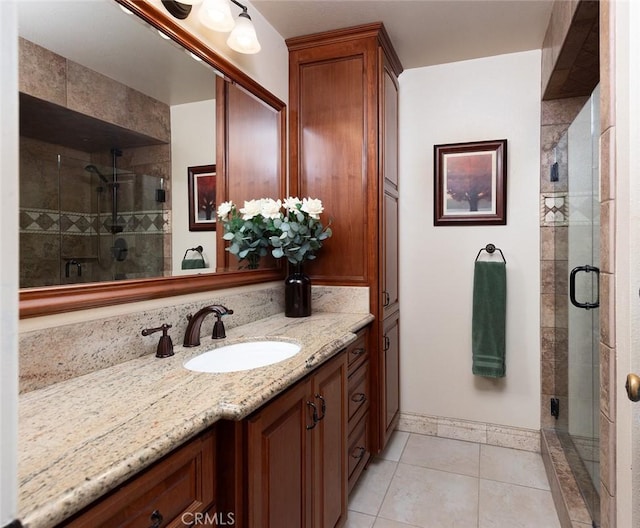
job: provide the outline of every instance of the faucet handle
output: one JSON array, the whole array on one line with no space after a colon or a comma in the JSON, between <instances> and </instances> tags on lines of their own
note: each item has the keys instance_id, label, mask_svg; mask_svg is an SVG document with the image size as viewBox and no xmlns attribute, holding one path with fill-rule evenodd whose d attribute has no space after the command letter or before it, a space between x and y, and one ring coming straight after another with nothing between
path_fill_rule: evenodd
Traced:
<instances>
[{"instance_id":1,"label":"faucet handle","mask_svg":"<svg viewBox=\"0 0 640 528\"><path fill-rule=\"evenodd\" d=\"M162 324L160 327L144 329L142 331L142 336L147 336L158 331L162 331L163 333L159 340L156 353L156 357L161 358L169 357L174 355L173 348L173 344L171 338L168 334L168 329L173 326L169 324Z\"/></svg>"},{"instance_id":2,"label":"faucet handle","mask_svg":"<svg viewBox=\"0 0 640 528\"><path fill-rule=\"evenodd\" d=\"M226 334L223 321L222 320L222 314L216 312L215 314L216 318L216 322L214 324L212 334L212 339L222 339L226 338Z\"/></svg>"}]
</instances>

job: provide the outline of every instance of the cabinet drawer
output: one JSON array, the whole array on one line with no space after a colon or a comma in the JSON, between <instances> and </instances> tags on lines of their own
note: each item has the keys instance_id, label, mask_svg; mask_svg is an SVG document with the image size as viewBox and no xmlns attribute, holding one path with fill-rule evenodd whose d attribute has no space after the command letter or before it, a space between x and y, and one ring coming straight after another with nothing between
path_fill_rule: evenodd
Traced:
<instances>
[{"instance_id":1,"label":"cabinet drawer","mask_svg":"<svg viewBox=\"0 0 640 528\"><path fill-rule=\"evenodd\" d=\"M368 437L368 413L365 413L354 429L349 438L348 461L348 470L349 474L348 483L349 494L356 483L370 456Z\"/></svg>"},{"instance_id":2,"label":"cabinet drawer","mask_svg":"<svg viewBox=\"0 0 640 528\"><path fill-rule=\"evenodd\" d=\"M112 528L116 526L122 528L147 527L152 526L175 527L190 526L198 514L204 518L204 512L214 512L215 480L215 438L213 429L191 441L108 495L68 522L64 522L62 526L94 528Z\"/></svg>"},{"instance_id":3,"label":"cabinet drawer","mask_svg":"<svg viewBox=\"0 0 640 528\"><path fill-rule=\"evenodd\" d=\"M369 361L367 360L361 364L355 372L349 377L348 384L348 417L350 430L360 418L361 415L368 409L370 397L369 388Z\"/></svg>"},{"instance_id":4,"label":"cabinet drawer","mask_svg":"<svg viewBox=\"0 0 640 528\"><path fill-rule=\"evenodd\" d=\"M357 333L357 339L347 347L348 367L349 375L358 368L359 364L368 357L367 342L366 336L367 338L366 330L363 330Z\"/></svg>"}]
</instances>

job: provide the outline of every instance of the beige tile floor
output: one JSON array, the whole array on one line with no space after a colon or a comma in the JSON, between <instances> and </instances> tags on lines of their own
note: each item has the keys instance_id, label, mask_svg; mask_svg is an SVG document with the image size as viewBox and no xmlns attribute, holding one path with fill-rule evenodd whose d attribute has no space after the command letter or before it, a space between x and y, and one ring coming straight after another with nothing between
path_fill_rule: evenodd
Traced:
<instances>
[{"instance_id":1,"label":"beige tile floor","mask_svg":"<svg viewBox=\"0 0 640 528\"><path fill-rule=\"evenodd\" d=\"M349 515L345 528L561 528L559 523L540 454L470 442L396 431L385 451L372 461L349 498Z\"/></svg>"}]
</instances>

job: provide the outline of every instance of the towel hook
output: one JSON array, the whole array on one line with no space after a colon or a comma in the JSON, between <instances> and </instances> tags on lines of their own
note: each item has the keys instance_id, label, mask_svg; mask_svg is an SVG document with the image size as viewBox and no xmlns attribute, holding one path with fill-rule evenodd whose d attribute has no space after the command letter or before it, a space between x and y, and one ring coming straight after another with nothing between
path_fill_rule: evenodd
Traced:
<instances>
[{"instance_id":1,"label":"towel hook","mask_svg":"<svg viewBox=\"0 0 640 528\"><path fill-rule=\"evenodd\" d=\"M489 254L493 254L496 250L499 251L502 258L505 264L506 264L506 260L503 253L501 249L496 247L494 244L490 243L485 246L485 247L480 249L476 257L475 261L477 261L482 251L485 251Z\"/></svg>"}]
</instances>

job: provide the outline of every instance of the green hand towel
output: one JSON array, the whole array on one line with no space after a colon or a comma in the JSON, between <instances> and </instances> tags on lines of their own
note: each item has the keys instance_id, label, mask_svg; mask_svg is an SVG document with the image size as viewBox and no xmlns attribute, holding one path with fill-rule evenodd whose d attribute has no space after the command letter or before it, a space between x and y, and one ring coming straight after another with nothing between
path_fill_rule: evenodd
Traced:
<instances>
[{"instance_id":1,"label":"green hand towel","mask_svg":"<svg viewBox=\"0 0 640 528\"><path fill-rule=\"evenodd\" d=\"M493 377L505 377L505 328L506 306L506 267L504 262L482 261L476 261L474 273L472 330L472 371L474 375Z\"/></svg>"},{"instance_id":2,"label":"green hand towel","mask_svg":"<svg viewBox=\"0 0 640 528\"><path fill-rule=\"evenodd\" d=\"M184 270L189 269L201 269L206 267L204 259L200 258L201 259L183 259L180 267Z\"/></svg>"}]
</instances>

